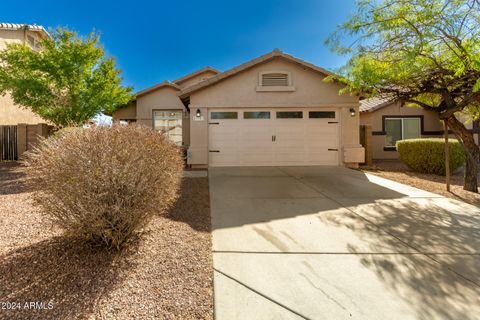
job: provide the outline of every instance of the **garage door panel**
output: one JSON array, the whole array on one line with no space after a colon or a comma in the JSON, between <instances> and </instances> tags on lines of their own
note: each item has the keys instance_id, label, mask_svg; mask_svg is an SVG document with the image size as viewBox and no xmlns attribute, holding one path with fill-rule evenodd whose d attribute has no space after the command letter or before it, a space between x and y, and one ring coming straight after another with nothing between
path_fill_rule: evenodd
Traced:
<instances>
[{"instance_id":1,"label":"garage door panel","mask_svg":"<svg viewBox=\"0 0 480 320\"><path fill-rule=\"evenodd\" d=\"M276 147L275 149L275 153L278 154L297 153L304 153L306 152L306 148L302 145L297 145L295 146L288 146Z\"/></svg>"},{"instance_id":2,"label":"garage door panel","mask_svg":"<svg viewBox=\"0 0 480 320\"><path fill-rule=\"evenodd\" d=\"M300 134L303 135L305 134L305 126L301 123L297 123L291 123L292 127L288 128L289 127L280 127L276 126L275 129L275 133L278 135Z\"/></svg>"},{"instance_id":3,"label":"garage door panel","mask_svg":"<svg viewBox=\"0 0 480 320\"><path fill-rule=\"evenodd\" d=\"M276 145L275 148L277 151L278 152L285 150L291 151L304 150L306 149L306 146L304 142L302 141L294 140L291 140L287 141L283 141L280 143L279 141Z\"/></svg>"},{"instance_id":4,"label":"garage door panel","mask_svg":"<svg viewBox=\"0 0 480 320\"><path fill-rule=\"evenodd\" d=\"M312 152L307 154L307 161L310 162L320 163L320 164L324 163L328 164L329 163L336 163L338 160L338 152L334 151L325 151L321 152Z\"/></svg>"},{"instance_id":5,"label":"garage door panel","mask_svg":"<svg viewBox=\"0 0 480 320\"><path fill-rule=\"evenodd\" d=\"M231 149L236 150L238 149L234 146L237 144L237 139L233 139L227 140L228 139L224 139L220 140L212 141L209 146L211 150L212 149L216 149L220 148L225 149Z\"/></svg>"},{"instance_id":6,"label":"garage door panel","mask_svg":"<svg viewBox=\"0 0 480 320\"><path fill-rule=\"evenodd\" d=\"M213 163L220 164L224 165L222 164L234 163L238 156L237 152L232 152L228 150L225 150L221 152L210 152L209 156L209 160Z\"/></svg>"},{"instance_id":7,"label":"garage door panel","mask_svg":"<svg viewBox=\"0 0 480 320\"><path fill-rule=\"evenodd\" d=\"M313 135L330 133L332 132L335 133L338 131L338 126L329 124L323 125L319 124L318 126L310 126L306 127L306 130L307 134L315 134Z\"/></svg>"},{"instance_id":8,"label":"garage door panel","mask_svg":"<svg viewBox=\"0 0 480 320\"><path fill-rule=\"evenodd\" d=\"M338 145L336 141L331 139L327 140L319 141L313 141L308 144L308 148L306 148L312 152L316 152L318 150L329 149L333 148L337 148Z\"/></svg>"},{"instance_id":9,"label":"garage door panel","mask_svg":"<svg viewBox=\"0 0 480 320\"><path fill-rule=\"evenodd\" d=\"M243 151L243 152L247 151L251 149L256 149L261 150L268 149L273 150L272 140L272 136L271 135L265 136L257 135L257 136L245 134L246 135L241 135L239 138L239 142L237 147L238 149Z\"/></svg>"},{"instance_id":10,"label":"garage door panel","mask_svg":"<svg viewBox=\"0 0 480 320\"><path fill-rule=\"evenodd\" d=\"M273 154L274 152L273 148L269 145L272 143L268 144L265 144L265 147L260 146L262 145L257 145L250 147L247 146L240 148L237 149L240 156L246 154L259 154L263 153L268 154Z\"/></svg>"},{"instance_id":11,"label":"garage door panel","mask_svg":"<svg viewBox=\"0 0 480 320\"><path fill-rule=\"evenodd\" d=\"M245 120L243 121L241 120L239 121L244 124L241 127L241 131L240 131L242 135L271 135L272 128L272 122L270 121L255 121L252 124L252 120Z\"/></svg>"},{"instance_id":12,"label":"garage door panel","mask_svg":"<svg viewBox=\"0 0 480 320\"><path fill-rule=\"evenodd\" d=\"M279 163L277 164L292 163L296 163L301 164L305 163L305 152L279 152L275 153L275 160Z\"/></svg>"},{"instance_id":13,"label":"garage door panel","mask_svg":"<svg viewBox=\"0 0 480 320\"><path fill-rule=\"evenodd\" d=\"M302 119L238 119L221 121L219 125L209 125L209 134L210 150L219 150L210 154L210 166L219 166L248 165L254 166L269 165L338 165L338 153L327 149L338 149L338 124L327 123L336 119L314 119L304 118ZM243 109L237 109L235 111L242 115ZM275 114L275 110L270 110L271 114Z\"/></svg>"},{"instance_id":14,"label":"garage door panel","mask_svg":"<svg viewBox=\"0 0 480 320\"><path fill-rule=\"evenodd\" d=\"M232 128L215 126L215 127L210 126L209 133L209 135L216 137L214 139L210 139L211 142L220 141L224 141L237 140L237 139L239 135L239 128Z\"/></svg>"}]
</instances>

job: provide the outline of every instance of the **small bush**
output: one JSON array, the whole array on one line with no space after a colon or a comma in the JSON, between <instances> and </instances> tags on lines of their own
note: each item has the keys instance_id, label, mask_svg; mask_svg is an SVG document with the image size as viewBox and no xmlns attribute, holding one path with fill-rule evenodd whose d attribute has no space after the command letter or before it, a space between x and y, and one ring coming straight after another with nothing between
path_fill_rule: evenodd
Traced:
<instances>
[{"instance_id":1,"label":"small bush","mask_svg":"<svg viewBox=\"0 0 480 320\"><path fill-rule=\"evenodd\" d=\"M414 171L424 173L428 173L440 175L445 175L445 154L444 150L445 146L444 139L438 138L431 138L429 139L410 139L397 141L396 146L401 161ZM465 159L465 155L462 147L458 141L454 140L449 142L449 155L450 171L454 171L464 164Z\"/></svg>"},{"instance_id":2,"label":"small bush","mask_svg":"<svg viewBox=\"0 0 480 320\"><path fill-rule=\"evenodd\" d=\"M119 249L122 245L149 222L153 216L165 213L175 202L180 185L182 170L182 159L178 148L161 135L150 129L136 126L115 126L73 130L69 130L68 134L59 134L42 141L37 148L26 156L25 162L30 184L39 191L34 192L35 203L43 208L46 215L69 235L80 236L90 241Z\"/></svg>"}]
</instances>

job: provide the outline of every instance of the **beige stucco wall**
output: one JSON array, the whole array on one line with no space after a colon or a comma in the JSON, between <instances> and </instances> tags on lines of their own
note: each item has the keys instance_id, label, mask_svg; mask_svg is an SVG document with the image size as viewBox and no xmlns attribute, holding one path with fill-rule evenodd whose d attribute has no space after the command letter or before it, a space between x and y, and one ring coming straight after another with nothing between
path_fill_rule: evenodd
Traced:
<instances>
[{"instance_id":1,"label":"beige stucco wall","mask_svg":"<svg viewBox=\"0 0 480 320\"><path fill-rule=\"evenodd\" d=\"M19 123L31 124L44 123L48 123L39 116L28 109L15 105L12 100L9 94L4 95L6 96L0 96L0 125L16 125Z\"/></svg>"},{"instance_id":2,"label":"beige stucco wall","mask_svg":"<svg viewBox=\"0 0 480 320\"><path fill-rule=\"evenodd\" d=\"M48 36L42 32L25 30L10 30L0 29L0 50L5 49L8 43L26 43L26 35L31 36L38 41Z\"/></svg>"},{"instance_id":3,"label":"beige stucco wall","mask_svg":"<svg viewBox=\"0 0 480 320\"><path fill-rule=\"evenodd\" d=\"M208 108L274 108L278 107L301 108L311 107L318 108L337 108L340 112L341 142L341 159L346 148L359 148L359 98L345 94L340 97L338 93L340 88L337 84L323 82L324 76L317 72L280 58L276 58L235 75L205 89L193 93L190 97L191 120L190 135L189 164L200 165L208 165ZM259 84L259 73L266 71L283 71L290 72L295 91L289 92L257 92L256 88ZM200 122L194 119L197 108L201 110L204 119ZM351 118L349 110L352 107L356 109L356 116Z\"/></svg>"},{"instance_id":4,"label":"beige stucco wall","mask_svg":"<svg viewBox=\"0 0 480 320\"><path fill-rule=\"evenodd\" d=\"M136 101L130 103L125 107L119 109L112 113L112 120L115 122L122 120L136 120Z\"/></svg>"},{"instance_id":5,"label":"beige stucco wall","mask_svg":"<svg viewBox=\"0 0 480 320\"><path fill-rule=\"evenodd\" d=\"M8 92L5 96L0 96L0 125L15 125L19 123L33 124L40 123L45 123L46 121L39 116L28 109L26 109L14 104ZM24 43L25 36L28 35L34 37L37 41L46 36L42 33L22 30L4 30L0 29L0 50L4 50L9 43Z\"/></svg>"},{"instance_id":6,"label":"beige stucco wall","mask_svg":"<svg viewBox=\"0 0 480 320\"><path fill-rule=\"evenodd\" d=\"M383 116L423 116L423 129L428 134L423 134L422 137L442 137L441 133L443 130L443 124L439 119L437 114L418 107L401 106L400 102L396 102L372 112L363 112L360 116L360 124L365 125L371 125L373 134L372 139L373 159L398 159L398 152L394 151L384 151L385 141L385 135L377 135L374 133L381 133L383 129L382 126Z\"/></svg>"},{"instance_id":7,"label":"beige stucco wall","mask_svg":"<svg viewBox=\"0 0 480 320\"><path fill-rule=\"evenodd\" d=\"M204 72L186 80L180 82L176 82L176 84L180 86L182 89L190 86L205 80L212 77L216 75L216 73L212 71L208 70Z\"/></svg>"}]
</instances>

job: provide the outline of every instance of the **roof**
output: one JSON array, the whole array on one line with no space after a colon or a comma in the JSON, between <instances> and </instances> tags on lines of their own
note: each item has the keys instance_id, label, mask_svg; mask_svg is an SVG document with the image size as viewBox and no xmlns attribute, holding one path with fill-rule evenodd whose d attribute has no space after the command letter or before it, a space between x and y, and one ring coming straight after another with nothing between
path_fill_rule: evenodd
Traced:
<instances>
[{"instance_id":1,"label":"roof","mask_svg":"<svg viewBox=\"0 0 480 320\"><path fill-rule=\"evenodd\" d=\"M178 84L194 77L203 73L208 72L221 73L218 70L213 68L214 67L207 66L180 78L172 82L167 80L150 87L140 91L135 95L139 96L144 95L162 88L166 87L170 87L178 90L182 90Z\"/></svg>"},{"instance_id":2,"label":"roof","mask_svg":"<svg viewBox=\"0 0 480 320\"><path fill-rule=\"evenodd\" d=\"M220 71L210 66L208 66L193 72L182 77L173 81L173 83L179 84L188 80L194 77L207 72L212 72L218 74L220 73Z\"/></svg>"},{"instance_id":3,"label":"roof","mask_svg":"<svg viewBox=\"0 0 480 320\"><path fill-rule=\"evenodd\" d=\"M43 26L34 24L22 24L10 23L0 22L0 29L7 30L26 30L42 32L49 36L50 38L50 35Z\"/></svg>"},{"instance_id":4,"label":"roof","mask_svg":"<svg viewBox=\"0 0 480 320\"><path fill-rule=\"evenodd\" d=\"M334 75L329 71L319 67L300 59L290 55L283 52L278 49L276 49L271 52L254 59L217 75L193 85L186 88L182 90L179 94L180 98L186 98L190 94L194 92L202 89L206 87L210 86L223 80L255 66L259 64L264 63L273 59L279 57L298 64L302 66L321 73L325 75Z\"/></svg>"},{"instance_id":5,"label":"roof","mask_svg":"<svg viewBox=\"0 0 480 320\"><path fill-rule=\"evenodd\" d=\"M164 87L171 87L177 90L180 90L180 87L176 84L169 81L165 81L160 83L145 89L138 92L137 93L136 95L139 96L144 95L148 93L152 92Z\"/></svg>"},{"instance_id":6,"label":"roof","mask_svg":"<svg viewBox=\"0 0 480 320\"><path fill-rule=\"evenodd\" d=\"M370 98L363 100L360 101L360 112L372 112L389 105L394 102L392 98L384 97L372 97L374 98Z\"/></svg>"}]
</instances>

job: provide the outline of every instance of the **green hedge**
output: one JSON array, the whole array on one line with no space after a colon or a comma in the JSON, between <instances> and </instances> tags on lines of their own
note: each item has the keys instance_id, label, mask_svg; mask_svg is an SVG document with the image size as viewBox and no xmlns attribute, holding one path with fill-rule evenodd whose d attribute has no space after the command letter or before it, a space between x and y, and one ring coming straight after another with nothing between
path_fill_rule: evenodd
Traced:
<instances>
[{"instance_id":1,"label":"green hedge","mask_svg":"<svg viewBox=\"0 0 480 320\"><path fill-rule=\"evenodd\" d=\"M445 175L445 156L444 148L445 146L444 139L440 138L429 138L427 139L410 139L397 141L396 146L401 161L414 171L424 173L430 173L440 175ZM462 147L457 140L449 141L450 167L451 173L464 164L465 160L465 155Z\"/></svg>"}]
</instances>

